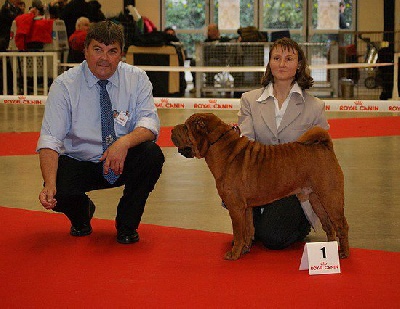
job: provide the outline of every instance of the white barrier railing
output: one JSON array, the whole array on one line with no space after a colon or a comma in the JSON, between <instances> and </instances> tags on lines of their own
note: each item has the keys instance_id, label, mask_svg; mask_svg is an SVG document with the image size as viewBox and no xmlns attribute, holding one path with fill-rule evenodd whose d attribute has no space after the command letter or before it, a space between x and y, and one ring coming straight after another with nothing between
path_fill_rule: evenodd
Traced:
<instances>
[{"instance_id":1,"label":"white barrier railing","mask_svg":"<svg viewBox=\"0 0 400 309\"><path fill-rule=\"evenodd\" d=\"M28 95L28 80L31 76L33 85L33 95L38 95L38 77L43 77L43 94L47 95L49 87L48 83L49 73L50 70L50 75L53 80L58 76L59 62L59 56L57 52L0 52L0 57L2 60L2 68L3 94L9 94L8 83L8 75L7 62L10 60L13 79L12 93L16 95L19 93L19 88L21 88L24 95ZM28 60L30 61L28 66Z\"/></svg>"},{"instance_id":2,"label":"white barrier railing","mask_svg":"<svg viewBox=\"0 0 400 309\"><path fill-rule=\"evenodd\" d=\"M178 109L207 110L239 110L240 106L240 99L230 98L179 98L173 97L163 98L158 97L154 98L155 104L158 109ZM327 112L371 112L375 113L379 112L392 113L400 113L400 100L361 100L356 99L352 100L324 100ZM47 96L21 96L0 96L0 104L17 105L46 105Z\"/></svg>"},{"instance_id":3,"label":"white barrier railing","mask_svg":"<svg viewBox=\"0 0 400 309\"><path fill-rule=\"evenodd\" d=\"M59 63L59 56L58 52L0 52L0 57L2 60L3 94L8 94L7 75L7 58L10 58L11 66L13 73L13 86L12 93L16 96L19 92L19 81L18 77L22 77L22 91L23 95L28 95L28 77L32 77L33 81L33 95L38 95L38 77L43 75L43 95L47 95L48 91L48 68L49 64L48 57L52 57L51 64L51 77L54 79L58 74L60 68L66 68L75 66L80 64L66 63ZM193 67L173 66L138 66L146 71L173 72L181 72L179 71L191 72L264 72L266 67L260 66L230 67L223 66L219 67L213 67L197 66ZM389 66L394 66L394 75L393 99L399 99L399 95L397 87L398 83L398 68L400 53L396 53L394 59L394 63L377 63L373 64L365 63L347 63L319 65L310 65L310 70L323 68L330 69L363 68ZM32 58L31 72L28 72L27 59ZM42 62L42 69L39 73L38 62L39 58ZM197 82L195 86L199 88L201 83ZM197 89L198 98L201 89ZM196 78L200 78L199 73Z\"/></svg>"}]
</instances>

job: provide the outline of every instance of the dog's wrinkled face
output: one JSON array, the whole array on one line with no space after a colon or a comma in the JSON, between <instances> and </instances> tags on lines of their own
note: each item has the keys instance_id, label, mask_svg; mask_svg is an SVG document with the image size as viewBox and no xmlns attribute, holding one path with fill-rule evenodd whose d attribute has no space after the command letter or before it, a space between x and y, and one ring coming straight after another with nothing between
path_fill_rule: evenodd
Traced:
<instances>
[{"instance_id":1,"label":"dog's wrinkled face","mask_svg":"<svg viewBox=\"0 0 400 309\"><path fill-rule=\"evenodd\" d=\"M197 113L189 117L185 122L185 124L176 125L172 131L171 138L175 146L179 147L177 151L189 159L194 157L201 158L206 157L205 156L211 143L210 139L214 138L211 133L219 134L219 126L224 130L226 125L216 116L210 113Z\"/></svg>"},{"instance_id":2,"label":"dog's wrinkled face","mask_svg":"<svg viewBox=\"0 0 400 309\"><path fill-rule=\"evenodd\" d=\"M179 124L174 127L171 133L171 137L172 141L177 148L178 146L178 152L187 158L193 158L194 156L192 149L193 146L189 138L188 131L188 130L185 124Z\"/></svg>"}]
</instances>

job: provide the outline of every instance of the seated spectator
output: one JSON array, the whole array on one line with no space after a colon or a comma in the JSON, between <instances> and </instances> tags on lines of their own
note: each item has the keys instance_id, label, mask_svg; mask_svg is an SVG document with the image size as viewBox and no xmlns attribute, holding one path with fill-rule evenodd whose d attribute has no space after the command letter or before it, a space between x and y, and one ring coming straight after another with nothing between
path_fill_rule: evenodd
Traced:
<instances>
[{"instance_id":1,"label":"seated spectator","mask_svg":"<svg viewBox=\"0 0 400 309\"><path fill-rule=\"evenodd\" d=\"M177 37L175 30L171 27L168 27L164 29L164 33L168 34L167 35L167 39L166 37L167 42L180 42L180 41Z\"/></svg>"},{"instance_id":2,"label":"seated spectator","mask_svg":"<svg viewBox=\"0 0 400 309\"><path fill-rule=\"evenodd\" d=\"M68 62L73 63L79 63L85 60L84 51L84 44L89 27L90 23L89 19L85 17L79 17L76 23L76 29L73 34L69 38L69 42L70 50L68 58Z\"/></svg>"},{"instance_id":3,"label":"seated spectator","mask_svg":"<svg viewBox=\"0 0 400 309\"><path fill-rule=\"evenodd\" d=\"M214 41L223 42L229 42L230 40L230 39L226 37L222 37L218 28L218 25L214 23L210 24L209 23L207 30L207 37L205 40L205 42L216 42Z\"/></svg>"}]
</instances>

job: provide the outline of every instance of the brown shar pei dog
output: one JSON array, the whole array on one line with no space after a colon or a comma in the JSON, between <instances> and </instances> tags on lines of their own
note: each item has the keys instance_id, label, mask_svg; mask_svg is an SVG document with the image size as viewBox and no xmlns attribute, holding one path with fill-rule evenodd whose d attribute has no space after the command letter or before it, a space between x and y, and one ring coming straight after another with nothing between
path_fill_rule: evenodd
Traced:
<instances>
[{"instance_id":1,"label":"brown shar pei dog","mask_svg":"<svg viewBox=\"0 0 400 309\"><path fill-rule=\"evenodd\" d=\"M186 120L184 124L176 125L172 131L172 141L178 148L179 153L189 158L204 158L215 179L218 192L229 212L232 222L234 240L232 249L225 254L225 258L229 260L236 260L243 254L249 251L254 235L254 228L252 214L252 207L263 205L292 194L309 194L309 200L315 213L319 218L329 241L334 241L338 236L340 245L339 256L343 258L349 257L348 227L344 213L344 176L333 149L332 141L327 131L319 127L312 128L299 138L296 142L278 145L264 145L241 136L232 127L213 114L194 114Z\"/></svg>"}]
</instances>

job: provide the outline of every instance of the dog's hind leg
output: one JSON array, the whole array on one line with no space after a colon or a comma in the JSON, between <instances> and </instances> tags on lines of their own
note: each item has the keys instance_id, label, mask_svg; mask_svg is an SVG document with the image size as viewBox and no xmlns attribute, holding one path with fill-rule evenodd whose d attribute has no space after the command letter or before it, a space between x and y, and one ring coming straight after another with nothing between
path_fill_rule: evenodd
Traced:
<instances>
[{"instance_id":1,"label":"dog's hind leg","mask_svg":"<svg viewBox=\"0 0 400 309\"><path fill-rule=\"evenodd\" d=\"M336 240L336 235L334 227L328 215L320 201L318 196L315 192L311 192L309 196L309 200L312 207L314 211L320 220L322 227L325 232L327 236L328 241L332 241Z\"/></svg>"},{"instance_id":2,"label":"dog's hind leg","mask_svg":"<svg viewBox=\"0 0 400 309\"><path fill-rule=\"evenodd\" d=\"M340 190L331 190L329 194L319 195L314 198L312 203L310 193L310 202L313 206L314 210L320 219L322 224L322 226L327 235L329 241L336 240L336 235L339 239L339 254L340 258L345 258L349 256L348 226L346 219L344 215L344 193ZM328 227L324 227L324 223L323 220L327 222ZM313 201L318 207L314 208Z\"/></svg>"},{"instance_id":3,"label":"dog's hind leg","mask_svg":"<svg viewBox=\"0 0 400 309\"><path fill-rule=\"evenodd\" d=\"M346 218L343 216L342 220L342 224L337 227L337 232L339 240L340 245L339 254L340 258L347 258L350 254L349 242L348 237L348 226Z\"/></svg>"}]
</instances>

